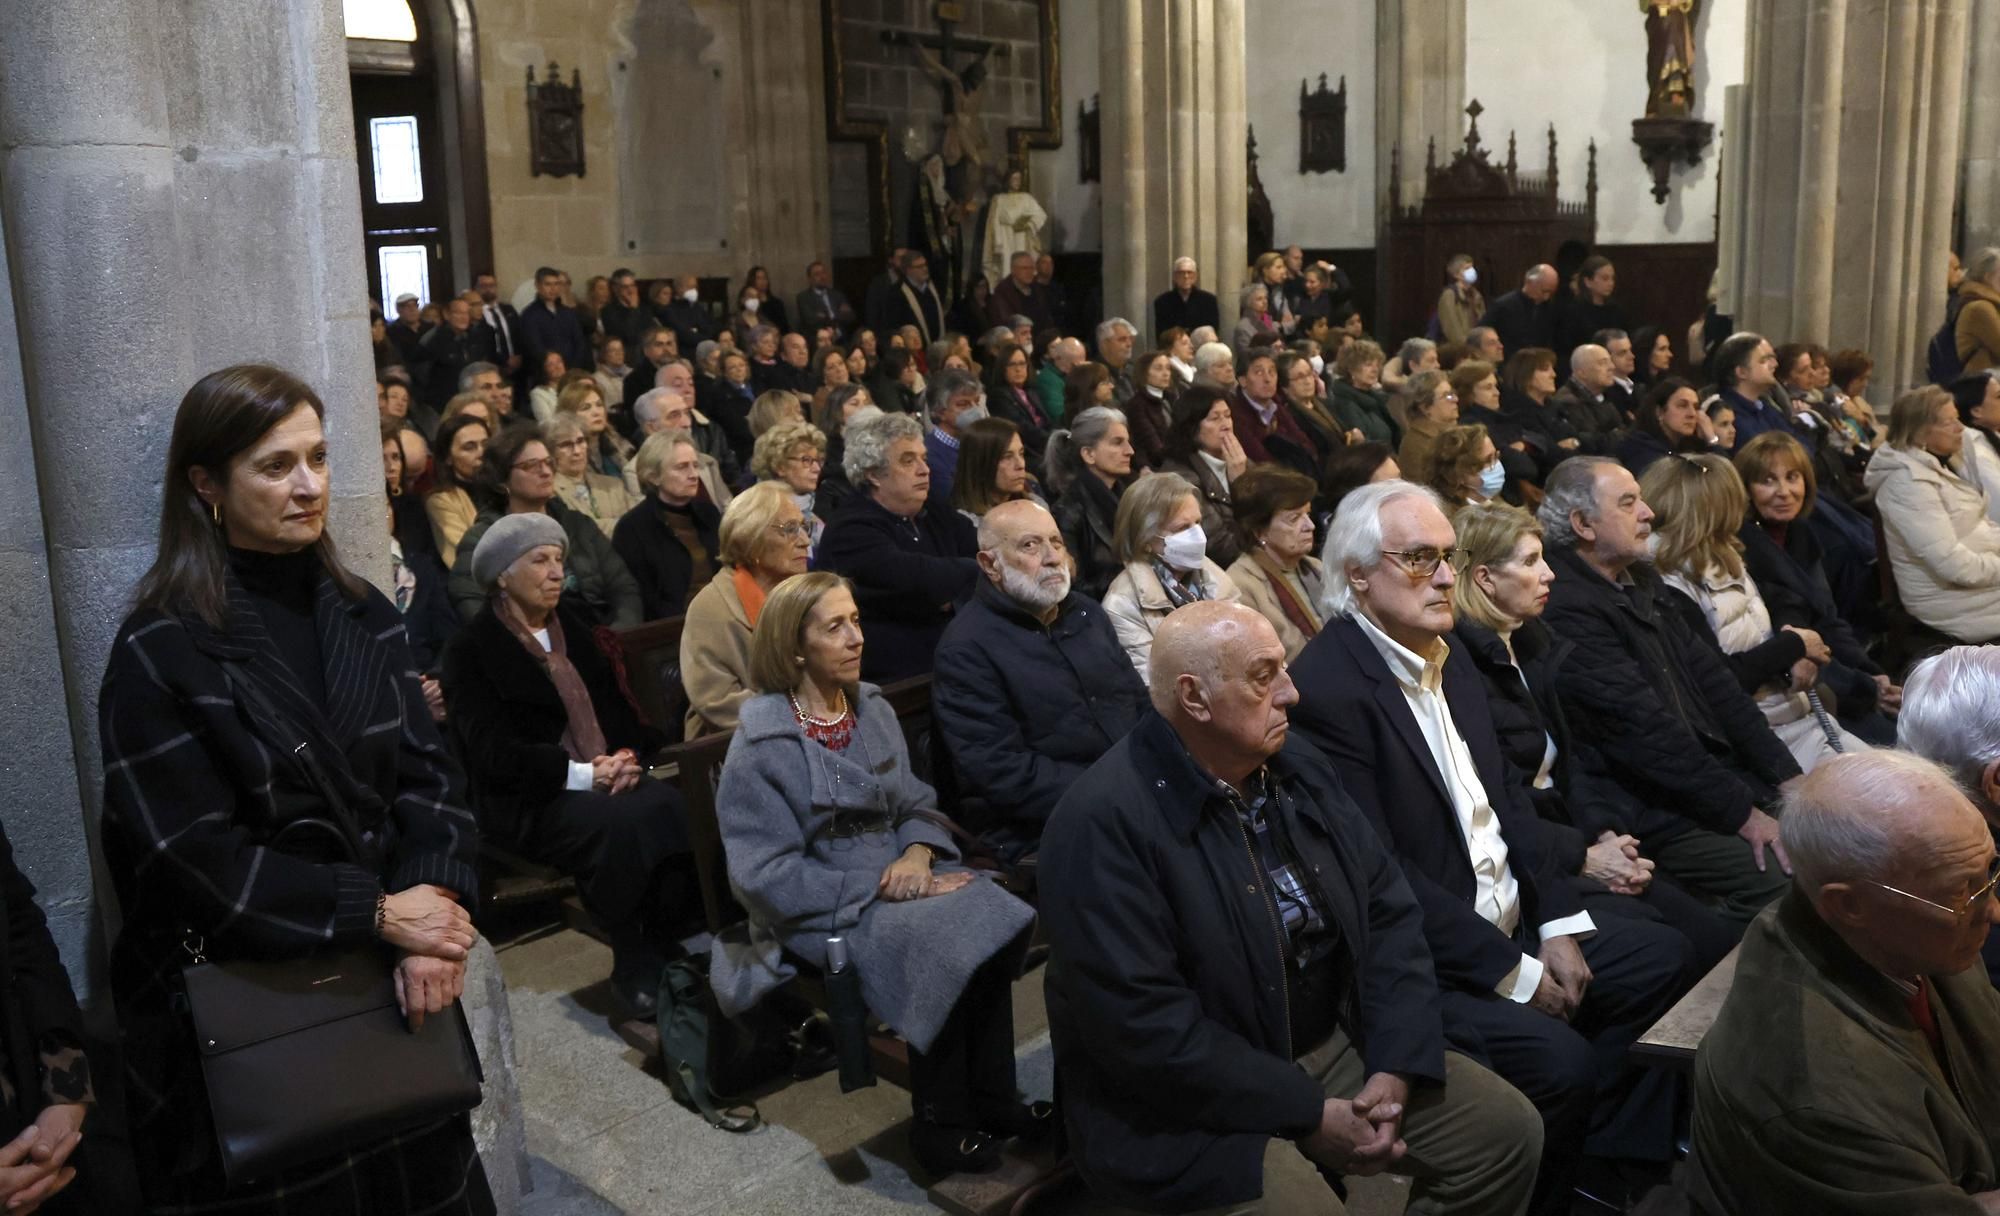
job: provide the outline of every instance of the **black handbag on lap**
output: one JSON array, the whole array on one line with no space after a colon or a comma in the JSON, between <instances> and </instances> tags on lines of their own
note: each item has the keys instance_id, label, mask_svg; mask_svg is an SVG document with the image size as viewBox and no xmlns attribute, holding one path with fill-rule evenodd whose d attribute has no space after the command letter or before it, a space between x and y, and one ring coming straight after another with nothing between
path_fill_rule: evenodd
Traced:
<instances>
[{"instance_id":1,"label":"black handbag on lap","mask_svg":"<svg viewBox=\"0 0 2000 1216\"><path fill-rule=\"evenodd\" d=\"M461 1003L426 1017L420 1031L410 1032L395 995L393 949L378 942L283 960L207 960L203 943L190 932L182 980L225 1178L231 1187L442 1120L480 1105L483 1075ZM354 816L320 760L345 768L344 756L312 723L303 742L270 737L288 726L251 679L224 664L234 690L249 711L253 730L300 764L309 785L325 798L327 817L297 819L271 835L266 847L323 860L331 856L365 865L363 837Z\"/></svg>"}]
</instances>

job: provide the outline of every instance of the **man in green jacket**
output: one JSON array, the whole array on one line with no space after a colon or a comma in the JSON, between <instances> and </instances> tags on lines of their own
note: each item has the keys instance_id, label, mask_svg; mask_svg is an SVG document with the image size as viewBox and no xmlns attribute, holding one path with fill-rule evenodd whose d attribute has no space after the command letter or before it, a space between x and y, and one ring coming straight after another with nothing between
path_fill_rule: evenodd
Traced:
<instances>
[{"instance_id":1,"label":"man in green jacket","mask_svg":"<svg viewBox=\"0 0 2000 1216\"><path fill-rule=\"evenodd\" d=\"M1709 1216L1834 1216L1893 1213L1951 1216L2000 1213L2000 999L1980 965L1980 947L2000 912L1993 890L2000 868L1993 839L1981 816L1942 768L1908 753L1875 751L1838 757L1819 764L1790 795L1780 822L1796 878L1792 891L1755 920L1743 940L1734 985L1698 1054L1689 1194L1696 1212Z\"/></svg>"},{"instance_id":2,"label":"man in green jacket","mask_svg":"<svg viewBox=\"0 0 2000 1216\"><path fill-rule=\"evenodd\" d=\"M1052 419L1065 420L1065 389L1068 373L1084 360L1085 350L1079 339L1065 337L1057 339L1048 345L1044 361L1035 379L1035 390L1045 412Z\"/></svg>"}]
</instances>

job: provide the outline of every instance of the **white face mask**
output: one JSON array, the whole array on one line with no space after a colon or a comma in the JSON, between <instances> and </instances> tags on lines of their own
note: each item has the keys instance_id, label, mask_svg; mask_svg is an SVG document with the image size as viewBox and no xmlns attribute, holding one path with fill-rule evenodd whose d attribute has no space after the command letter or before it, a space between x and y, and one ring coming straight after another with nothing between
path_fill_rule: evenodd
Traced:
<instances>
[{"instance_id":1,"label":"white face mask","mask_svg":"<svg viewBox=\"0 0 2000 1216\"><path fill-rule=\"evenodd\" d=\"M691 304L698 302L699 294L697 289L688 289L682 293L682 298L687 302Z\"/></svg>"},{"instance_id":2,"label":"white face mask","mask_svg":"<svg viewBox=\"0 0 2000 1216\"><path fill-rule=\"evenodd\" d=\"M1179 531L1167 535L1164 539L1161 556L1168 566L1177 570L1192 571L1200 568L1204 560L1207 538L1201 525L1197 523Z\"/></svg>"},{"instance_id":3,"label":"white face mask","mask_svg":"<svg viewBox=\"0 0 2000 1216\"><path fill-rule=\"evenodd\" d=\"M1317 354L1309 356L1308 361L1315 375L1323 374L1325 364L1323 356Z\"/></svg>"},{"instance_id":4,"label":"white face mask","mask_svg":"<svg viewBox=\"0 0 2000 1216\"><path fill-rule=\"evenodd\" d=\"M1475 285L1478 280L1478 274L1476 268L1468 266L1462 273L1462 279L1468 285Z\"/></svg>"},{"instance_id":5,"label":"white face mask","mask_svg":"<svg viewBox=\"0 0 2000 1216\"><path fill-rule=\"evenodd\" d=\"M749 298L742 301L742 306L745 311L752 313L758 312L760 301L755 298Z\"/></svg>"}]
</instances>

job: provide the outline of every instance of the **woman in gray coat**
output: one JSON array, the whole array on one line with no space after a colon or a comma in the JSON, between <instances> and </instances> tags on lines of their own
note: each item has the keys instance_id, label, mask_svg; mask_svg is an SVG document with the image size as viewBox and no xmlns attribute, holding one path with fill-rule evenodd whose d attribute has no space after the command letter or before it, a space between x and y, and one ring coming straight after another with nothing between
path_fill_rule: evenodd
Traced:
<instances>
[{"instance_id":1,"label":"woman in gray coat","mask_svg":"<svg viewBox=\"0 0 2000 1216\"><path fill-rule=\"evenodd\" d=\"M749 914L748 932L724 936L711 958L711 981L723 1011L740 1014L796 973L798 960L824 969L828 936L842 934L870 1010L908 1041L914 1113L910 1147L919 1165L932 1173L985 1172L998 1166L997 1138L1036 1134L1054 1123L1048 1103L1020 1103L1015 1084L1010 984L1018 969L1032 910L993 883L960 866L948 832L934 819L935 794L911 772L906 744L893 711L875 686L858 682L863 641L858 610L845 579L822 571L791 577L771 591L751 639L751 682L759 694L744 703L716 798L732 887Z\"/></svg>"}]
</instances>

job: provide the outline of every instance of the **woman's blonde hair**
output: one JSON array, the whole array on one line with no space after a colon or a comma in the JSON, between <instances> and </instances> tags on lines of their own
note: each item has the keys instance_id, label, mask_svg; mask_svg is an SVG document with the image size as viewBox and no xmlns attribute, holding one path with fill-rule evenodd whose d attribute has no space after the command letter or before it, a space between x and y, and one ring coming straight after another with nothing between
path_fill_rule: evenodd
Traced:
<instances>
[{"instance_id":1,"label":"woman's blonde hair","mask_svg":"<svg viewBox=\"0 0 2000 1216\"><path fill-rule=\"evenodd\" d=\"M1496 500L1460 507L1451 518L1459 547L1467 552L1465 572L1458 577L1452 591L1453 607L1458 616L1497 631L1513 627L1517 623L1501 612L1471 575L1479 566L1496 567L1510 562L1522 536L1542 537L1542 528L1532 514L1518 507Z\"/></svg>"},{"instance_id":2,"label":"woman's blonde hair","mask_svg":"<svg viewBox=\"0 0 2000 1216\"><path fill-rule=\"evenodd\" d=\"M1735 455L1734 464L1746 488L1783 469L1795 470L1801 474L1804 487L1803 501L1797 518L1803 519L1811 512L1817 495L1816 475L1810 457L1800 442L1790 434L1782 431L1770 431L1756 436L1742 446Z\"/></svg>"},{"instance_id":3,"label":"woman's blonde hair","mask_svg":"<svg viewBox=\"0 0 2000 1216\"><path fill-rule=\"evenodd\" d=\"M760 479L777 479L781 477L780 468L799 447L810 447L814 455L824 456L828 446L827 438L819 428L806 421L779 422L757 436L751 460L751 472Z\"/></svg>"},{"instance_id":4,"label":"woman's blonde hair","mask_svg":"<svg viewBox=\"0 0 2000 1216\"><path fill-rule=\"evenodd\" d=\"M601 387L590 373L583 373L584 378L566 382L559 393L555 412L559 414L578 413L584 408L588 398L596 397L600 404L604 404L604 396Z\"/></svg>"},{"instance_id":5,"label":"woman's blonde hair","mask_svg":"<svg viewBox=\"0 0 2000 1216\"><path fill-rule=\"evenodd\" d=\"M1920 446L1922 434L1934 422L1941 407L1956 407L1949 391L1934 385L1926 385L1909 390L1896 399L1890 411L1885 443L1894 448L1912 448Z\"/></svg>"},{"instance_id":6,"label":"woman's blonde hair","mask_svg":"<svg viewBox=\"0 0 2000 1216\"><path fill-rule=\"evenodd\" d=\"M698 455L700 450L690 432L683 428L653 433L643 443L634 459L634 472L643 489L651 493L658 490L662 471L671 458L674 448L683 443L695 449Z\"/></svg>"},{"instance_id":7,"label":"woman's blonde hair","mask_svg":"<svg viewBox=\"0 0 2000 1216\"><path fill-rule=\"evenodd\" d=\"M802 637L805 621L818 602L836 588L852 589L847 580L831 572L819 571L795 575L780 582L767 596L750 640L750 684L758 693L790 693L803 681ZM856 698L850 689L849 703Z\"/></svg>"},{"instance_id":8,"label":"woman's blonde hair","mask_svg":"<svg viewBox=\"0 0 2000 1216\"><path fill-rule=\"evenodd\" d=\"M1159 536L1166 522L1183 500L1197 496L1197 489L1191 482L1173 473L1153 472L1142 476L1128 487L1120 498L1113 526L1113 548L1120 563L1147 560L1152 554L1151 545Z\"/></svg>"},{"instance_id":9,"label":"woman's blonde hair","mask_svg":"<svg viewBox=\"0 0 2000 1216\"><path fill-rule=\"evenodd\" d=\"M1714 567L1733 577L1743 576L1742 545L1738 533L1748 513L1749 499L1743 481L1727 458L1716 454L1672 454L1652 462L1640 480L1642 498L1653 513L1653 534L1658 538L1655 565L1662 573L1675 573L1697 580Z\"/></svg>"},{"instance_id":10,"label":"woman's blonde hair","mask_svg":"<svg viewBox=\"0 0 2000 1216\"><path fill-rule=\"evenodd\" d=\"M478 393L473 391L459 392L449 399L440 417L440 426L458 415L469 405L484 404L484 398ZM491 411L487 411L490 419Z\"/></svg>"},{"instance_id":11,"label":"woman's blonde hair","mask_svg":"<svg viewBox=\"0 0 2000 1216\"><path fill-rule=\"evenodd\" d=\"M799 419L805 418L804 405L798 395L788 390L772 389L757 396L748 412L747 424L753 436L760 436L783 420L783 414L787 407L791 408Z\"/></svg>"},{"instance_id":12,"label":"woman's blonde hair","mask_svg":"<svg viewBox=\"0 0 2000 1216\"><path fill-rule=\"evenodd\" d=\"M769 531L786 504L791 501L791 493L781 481L760 481L731 499L721 518L718 531L719 557L723 564L744 569L753 564L758 549L768 539Z\"/></svg>"}]
</instances>

